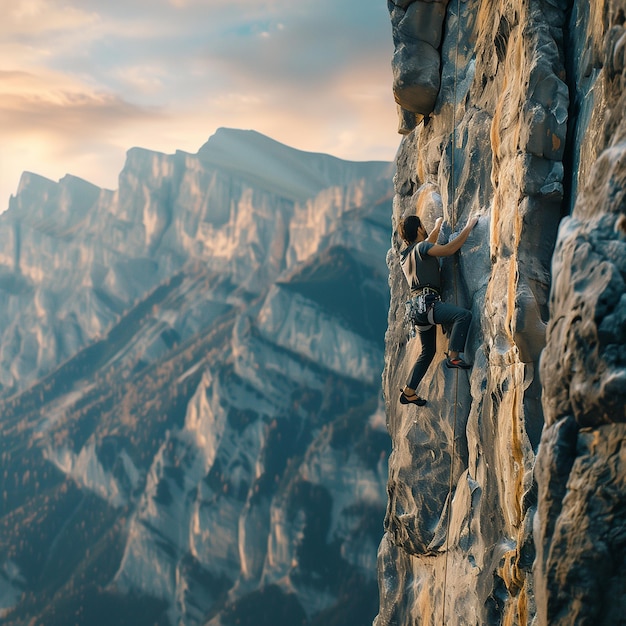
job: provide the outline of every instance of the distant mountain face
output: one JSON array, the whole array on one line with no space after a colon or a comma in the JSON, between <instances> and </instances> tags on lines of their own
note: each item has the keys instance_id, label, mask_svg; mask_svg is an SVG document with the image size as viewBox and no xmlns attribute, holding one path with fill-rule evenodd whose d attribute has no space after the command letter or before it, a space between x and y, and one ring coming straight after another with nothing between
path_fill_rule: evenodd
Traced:
<instances>
[{"instance_id":1,"label":"distant mountain face","mask_svg":"<svg viewBox=\"0 0 626 626\"><path fill-rule=\"evenodd\" d=\"M388 304L386 255L390 237L392 167L385 162L353 163L291 149L254 132L220 129L197 154L166 155L132 148L115 191L102 190L69 175L57 183L26 173L8 211L0 216L0 401L1 455L0 611L7 623L78 624L344 625L370 623L377 611L376 555L384 514L388 440L379 395Z\"/></svg>"}]
</instances>

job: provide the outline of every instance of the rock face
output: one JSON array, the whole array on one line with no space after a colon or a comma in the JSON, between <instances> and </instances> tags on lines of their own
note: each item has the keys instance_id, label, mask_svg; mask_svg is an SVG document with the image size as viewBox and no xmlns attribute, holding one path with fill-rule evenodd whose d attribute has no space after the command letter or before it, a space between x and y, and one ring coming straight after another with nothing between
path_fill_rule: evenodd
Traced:
<instances>
[{"instance_id":1,"label":"rock face","mask_svg":"<svg viewBox=\"0 0 626 626\"><path fill-rule=\"evenodd\" d=\"M433 56L406 53L410 40L428 41L432 21L416 21L410 34L400 26L432 2L389 2L395 45L394 90L400 105L400 131L404 133L396 164L393 226L416 209L430 228L438 216L445 218L440 241L448 240L475 213L481 218L460 253L443 261L444 298L473 310L473 322L465 356L474 365L468 374L441 367L447 337L438 334L439 352L419 390L430 402L423 408L400 406L397 395L419 350L419 339L409 341L402 314L408 290L398 264L399 239L394 235L389 256L391 306L383 380L388 428L392 439L385 534L379 548L380 609L375 625L616 624L624 620L625 493L623 448L626 417L626 287L625 95L626 65L625 2L451 0L447 6L441 46L441 81L431 112L412 105L398 88L398 74L413 82L409 90L430 103L435 88Z\"/></svg>"},{"instance_id":2,"label":"rock face","mask_svg":"<svg viewBox=\"0 0 626 626\"><path fill-rule=\"evenodd\" d=\"M376 553L384 511L388 440L379 396L388 303L386 255L390 232L392 166L388 163L350 163L324 155L299 152L253 132L220 129L198 153L166 155L132 148L114 193L68 176L57 184L26 173L8 212L0 216L0 453L0 615L4 624L88 625L145 624L306 626L371 622L376 614Z\"/></svg>"}]
</instances>

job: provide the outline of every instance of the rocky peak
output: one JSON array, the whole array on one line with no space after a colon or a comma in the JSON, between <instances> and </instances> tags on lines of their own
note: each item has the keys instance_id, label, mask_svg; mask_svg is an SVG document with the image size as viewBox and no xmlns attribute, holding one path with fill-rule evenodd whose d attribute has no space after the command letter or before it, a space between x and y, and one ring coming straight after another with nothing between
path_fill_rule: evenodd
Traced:
<instances>
[{"instance_id":1,"label":"rocky peak","mask_svg":"<svg viewBox=\"0 0 626 626\"><path fill-rule=\"evenodd\" d=\"M69 175L57 183L26 173L8 212L0 219L0 279L7 289L21 293L0 302L0 348L0 384L6 389L17 388L37 379L106 329L141 296L190 263L201 263L248 291L259 294L287 269L305 260L333 241L350 249L360 247L367 238L351 241L345 217L357 211L373 212L389 199L389 163L350 163L328 156L294 150L252 131L221 129L194 155L179 152L169 155L138 148L130 149L115 192L103 190ZM375 245L385 246L383 237Z\"/></svg>"}]
</instances>

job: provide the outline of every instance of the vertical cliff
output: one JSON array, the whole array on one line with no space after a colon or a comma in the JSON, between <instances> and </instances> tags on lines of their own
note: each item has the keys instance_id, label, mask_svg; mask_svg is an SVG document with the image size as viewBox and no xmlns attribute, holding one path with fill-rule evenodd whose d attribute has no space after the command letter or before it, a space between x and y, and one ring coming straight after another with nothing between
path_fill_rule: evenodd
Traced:
<instances>
[{"instance_id":1,"label":"vertical cliff","mask_svg":"<svg viewBox=\"0 0 626 626\"><path fill-rule=\"evenodd\" d=\"M402 318L408 290L398 264L399 238L394 236L389 254L391 302L383 379L389 433L392 438L385 533L379 549L380 610L375 626L427 624L617 624L623 618L624 562L624 437L626 373L623 350L626 339L626 240L624 109L625 52L624 1L494 0L436 1L389 0L394 46L393 81L402 138L396 162L393 228L406 215L416 211L430 228L438 216L445 218L440 241L446 241L477 213L481 218L460 253L443 261L444 299L472 309L473 320L465 356L474 365L468 373L442 368L447 338L439 331L437 355L418 391L429 399L426 407L400 406L397 395L420 348L418 339L410 340Z\"/></svg>"}]
</instances>

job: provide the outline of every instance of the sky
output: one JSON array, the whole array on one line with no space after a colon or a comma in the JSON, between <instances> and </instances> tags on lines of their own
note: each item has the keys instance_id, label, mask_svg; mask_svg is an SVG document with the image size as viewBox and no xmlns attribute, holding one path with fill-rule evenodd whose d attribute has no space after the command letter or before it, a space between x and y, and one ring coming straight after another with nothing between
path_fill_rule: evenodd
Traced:
<instances>
[{"instance_id":1,"label":"sky","mask_svg":"<svg viewBox=\"0 0 626 626\"><path fill-rule=\"evenodd\" d=\"M5 210L24 170L57 180L70 173L104 188L115 189L127 150L136 146L167 153L183 150L194 154L219 127L253 129L298 149L331 154L349 160L393 160L400 140L392 91L391 61L393 46L386 0L0 0L0 211Z\"/></svg>"}]
</instances>

